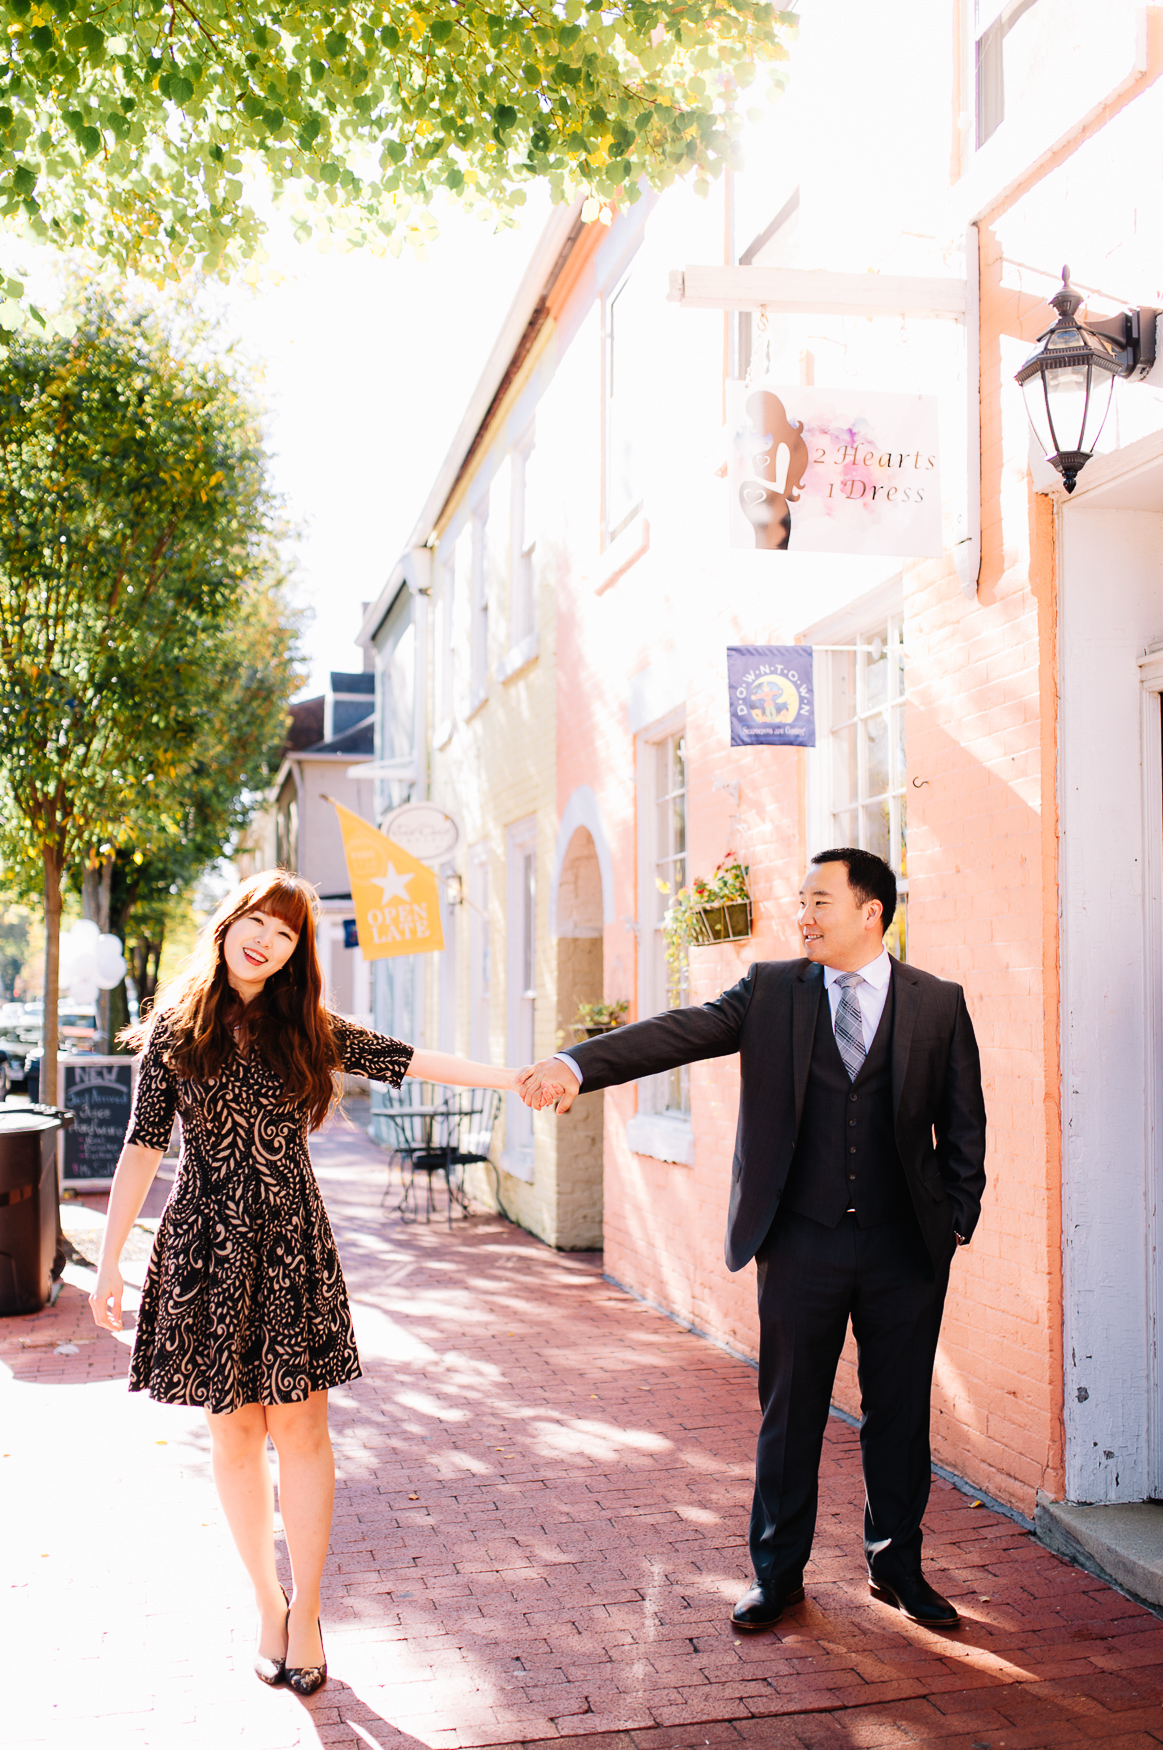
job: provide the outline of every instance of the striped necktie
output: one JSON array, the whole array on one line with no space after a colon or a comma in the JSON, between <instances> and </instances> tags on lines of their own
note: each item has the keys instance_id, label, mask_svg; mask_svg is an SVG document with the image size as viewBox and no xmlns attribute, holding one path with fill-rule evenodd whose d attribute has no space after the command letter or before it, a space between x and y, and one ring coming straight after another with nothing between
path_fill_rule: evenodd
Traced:
<instances>
[{"instance_id":1,"label":"striped necktie","mask_svg":"<svg viewBox=\"0 0 1163 1750\"><path fill-rule=\"evenodd\" d=\"M835 980L842 992L835 1019L835 1035L840 1054L851 1082L855 1080L865 1060L866 1055L860 1006L854 988L866 981L857 973L848 973Z\"/></svg>"}]
</instances>

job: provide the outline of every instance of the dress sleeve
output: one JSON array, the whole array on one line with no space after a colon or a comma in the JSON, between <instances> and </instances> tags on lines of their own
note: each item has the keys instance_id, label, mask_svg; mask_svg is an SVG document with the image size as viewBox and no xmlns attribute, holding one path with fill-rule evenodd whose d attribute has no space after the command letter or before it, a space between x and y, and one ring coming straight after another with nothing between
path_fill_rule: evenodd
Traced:
<instances>
[{"instance_id":1,"label":"dress sleeve","mask_svg":"<svg viewBox=\"0 0 1163 1750\"><path fill-rule=\"evenodd\" d=\"M400 1088L415 1049L410 1045L336 1017L331 1020L335 1039L345 1072Z\"/></svg>"},{"instance_id":2,"label":"dress sleeve","mask_svg":"<svg viewBox=\"0 0 1163 1750\"><path fill-rule=\"evenodd\" d=\"M125 1143L164 1151L169 1143L178 1104L178 1079L165 1058L165 1040L160 1028L154 1028L140 1061L136 1091Z\"/></svg>"}]
</instances>

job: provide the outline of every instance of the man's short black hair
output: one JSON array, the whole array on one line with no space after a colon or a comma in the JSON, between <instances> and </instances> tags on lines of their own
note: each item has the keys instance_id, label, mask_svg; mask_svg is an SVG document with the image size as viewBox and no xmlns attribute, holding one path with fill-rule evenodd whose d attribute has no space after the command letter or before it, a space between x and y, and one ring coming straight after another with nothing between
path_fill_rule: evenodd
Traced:
<instances>
[{"instance_id":1,"label":"man's short black hair","mask_svg":"<svg viewBox=\"0 0 1163 1750\"><path fill-rule=\"evenodd\" d=\"M880 902L882 910L882 929L887 930L895 917L897 906L897 888L895 875L889 864L876 854L853 847L841 847L823 851L812 857L811 861L814 866L835 862L843 863L847 868L848 885L861 905L875 899Z\"/></svg>"}]
</instances>

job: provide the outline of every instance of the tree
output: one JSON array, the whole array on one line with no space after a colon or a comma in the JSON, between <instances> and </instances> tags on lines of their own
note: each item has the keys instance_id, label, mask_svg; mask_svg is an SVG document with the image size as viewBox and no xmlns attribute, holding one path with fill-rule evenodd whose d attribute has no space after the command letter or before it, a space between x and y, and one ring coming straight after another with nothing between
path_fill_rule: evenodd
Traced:
<instances>
[{"instance_id":1,"label":"tree","mask_svg":"<svg viewBox=\"0 0 1163 1750\"><path fill-rule=\"evenodd\" d=\"M547 178L556 198L636 199L641 178L658 187L691 170L702 185L730 160L739 94L764 61L778 84L795 15L752 0L488 0L356 0L336 7L318 0L272 0L246 8L211 0L1 0L11 22L0 44L0 214L23 219L43 241L94 248L115 267L173 280L192 266L225 273L259 250L262 226L245 192L244 176L264 164L277 192L303 194L297 218L304 232L334 222L355 242L399 247L401 234L440 188L502 208L520 205L529 179ZM9 280L8 296L19 300L23 288Z\"/></svg>"},{"instance_id":2,"label":"tree","mask_svg":"<svg viewBox=\"0 0 1163 1750\"><path fill-rule=\"evenodd\" d=\"M0 362L0 827L4 854L18 881L40 866L46 915L44 1086L50 1096L55 1084L61 882L65 868L130 843L144 855L182 836L182 797L201 754L202 675L223 670L221 641L272 564L272 511L255 411L230 375L202 352L181 351L152 317L104 301L83 308L72 341L20 337Z\"/></svg>"}]
</instances>

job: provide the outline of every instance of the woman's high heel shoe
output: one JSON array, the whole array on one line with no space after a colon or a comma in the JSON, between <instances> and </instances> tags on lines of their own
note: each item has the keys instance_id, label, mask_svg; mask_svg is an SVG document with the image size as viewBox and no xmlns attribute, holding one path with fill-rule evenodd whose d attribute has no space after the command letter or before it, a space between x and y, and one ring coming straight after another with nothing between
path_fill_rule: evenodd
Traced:
<instances>
[{"instance_id":1,"label":"woman's high heel shoe","mask_svg":"<svg viewBox=\"0 0 1163 1750\"><path fill-rule=\"evenodd\" d=\"M285 1672L285 1657L272 1659L256 1651L253 1668L256 1676L265 1684L273 1687L283 1683ZM284 1588L283 1591L284 1599L287 1603L286 1624L289 1633L290 1604Z\"/></svg>"},{"instance_id":2,"label":"woman's high heel shoe","mask_svg":"<svg viewBox=\"0 0 1163 1750\"><path fill-rule=\"evenodd\" d=\"M321 1665L314 1667L294 1667L284 1666L285 1681L300 1697L308 1697L320 1689L327 1680L328 1669L325 1656ZM317 1624L320 1628L320 1642L322 1647L321 1625Z\"/></svg>"}]
</instances>

